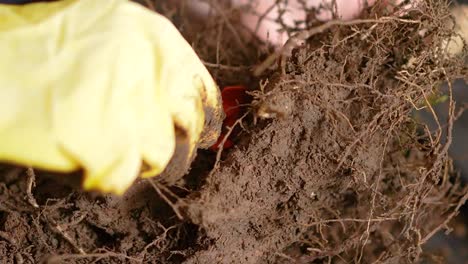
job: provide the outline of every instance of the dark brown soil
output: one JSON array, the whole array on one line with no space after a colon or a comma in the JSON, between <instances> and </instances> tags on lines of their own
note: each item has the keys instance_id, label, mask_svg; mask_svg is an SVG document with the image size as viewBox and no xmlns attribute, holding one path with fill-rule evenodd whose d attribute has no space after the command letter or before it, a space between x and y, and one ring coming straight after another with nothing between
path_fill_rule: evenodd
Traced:
<instances>
[{"instance_id":1,"label":"dark brown soil","mask_svg":"<svg viewBox=\"0 0 468 264\"><path fill-rule=\"evenodd\" d=\"M438 95L437 87L441 82L468 75L461 59L444 57L443 51L434 49L452 33L442 20L448 13L446 3L430 2L400 18L377 6L364 14L375 19L352 25L335 25L309 39L306 45L296 48L287 62L284 75L280 68L268 70L257 79L250 74L250 65L258 65L268 51L249 38L238 24L236 14L228 9L222 18L214 17L199 23L187 23L183 13L163 4L158 10L170 16L192 42L205 61L214 63L208 66L221 85L249 84L255 101L246 109L250 114L238 122L243 128L235 148L218 154L200 150L191 172L176 186L169 187L158 181L140 181L122 198L82 192L42 172L36 172L35 184L28 195L30 179L25 169L3 166L0 176L0 263L323 263L414 263L427 258L421 247L438 231L445 227L468 197L467 192L453 172L447 150L450 140L442 140L442 130L451 135L451 127L458 110L453 104L449 111L449 125L430 132L411 115L415 106L431 108L430 99ZM206 33L203 38L195 34L194 26ZM245 46L235 42L236 37L245 40ZM308 24L313 29L315 21Z\"/></svg>"}]
</instances>

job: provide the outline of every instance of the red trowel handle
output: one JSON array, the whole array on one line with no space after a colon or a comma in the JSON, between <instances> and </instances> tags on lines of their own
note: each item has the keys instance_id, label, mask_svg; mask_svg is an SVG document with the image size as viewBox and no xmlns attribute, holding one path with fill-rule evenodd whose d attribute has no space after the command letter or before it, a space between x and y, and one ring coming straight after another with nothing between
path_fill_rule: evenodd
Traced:
<instances>
[{"instance_id":1,"label":"red trowel handle","mask_svg":"<svg viewBox=\"0 0 468 264\"><path fill-rule=\"evenodd\" d=\"M227 132L228 128L232 127L236 121L240 118L245 109L244 106L250 102L250 98L246 92L246 87L241 85L236 86L228 86L223 88L221 93L222 97L223 105L223 109L226 115L226 117L223 122L223 126L221 135L216 143L210 149L214 151L217 151L219 147ZM229 137L225 142L223 146L223 149L231 148L234 144L232 138L235 133L231 133Z\"/></svg>"}]
</instances>

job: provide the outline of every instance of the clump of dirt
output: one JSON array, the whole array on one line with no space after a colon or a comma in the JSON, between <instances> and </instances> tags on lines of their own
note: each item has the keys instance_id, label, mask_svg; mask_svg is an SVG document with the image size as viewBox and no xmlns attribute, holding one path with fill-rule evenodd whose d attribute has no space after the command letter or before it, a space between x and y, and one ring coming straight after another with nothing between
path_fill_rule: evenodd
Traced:
<instances>
[{"instance_id":1,"label":"clump of dirt","mask_svg":"<svg viewBox=\"0 0 468 264\"><path fill-rule=\"evenodd\" d=\"M447 149L450 143L452 125L458 111L450 95L449 125L432 132L411 115L415 108L425 107L430 110L432 99L439 95L438 84L468 74L461 58L447 57L441 45L453 32L446 22L449 12L446 2L431 1L401 14L399 7L387 8L377 5L367 10L361 19L347 23L332 23L316 31L320 23L312 19L306 23L310 30L303 46L289 46L278 53L283 62L266 68L259 77L252 76L252 66L258 66L273 49L258 42L239 24L239 11L223 1L211 1L218 14L198 21L173 2L145 1L170 18L193 44L220 85L248 85L255 100L247 110L250 114L238 122L243 130L234 149L217 154L201 150L189 174L175 186L167 186L158 180L140 181L122 198L81 192L72 184L59 181L48 173L7 166L2 167L0 173L0 254L2 263L268 263L375 262L400 263L421 261L424 256L421 246L448 224L468 197L467 192L453 172ZM442 139L443 129L448 134L447 140Z\"/></svg>"},{"instance_id":2,"label":"clump of dirt","mask_svg":"<svg viewBox=\"0 0 468 264\"><path fill-rule=\"evenodd\" d=\"M428 131L410 115L416 106L431 108L430 96L437 95L437 84L465 74L461 61L445 57L443 49L436 50L452 32L440 18L448 14L447 4L429 1L399 17L394 14L395 10L385 10L378 6L368 10L367 18L350 22L330 23L327 27L311 25L305 45L296 49L290 58L286 57L286 67L265 73L260 88L252 93L257 97L252 109L257 118L274 118L252 128L250 135L216 167L197 196L187 207L190 217L207 231L207 236L214 241L208 250L197 252L188 263L311 263L317 261L368 263L379 261L397 263L421 261L421 247L435 232L445 225L446 218L466 200L466 194L459 204L460 194L467 193L449 174L451 168L447 152L448 143L441 145L442 126L439 131ZM448 123L453 124L454 112ZM285 51L294 47L286 45Z\"/></svg>"}]
</instances>

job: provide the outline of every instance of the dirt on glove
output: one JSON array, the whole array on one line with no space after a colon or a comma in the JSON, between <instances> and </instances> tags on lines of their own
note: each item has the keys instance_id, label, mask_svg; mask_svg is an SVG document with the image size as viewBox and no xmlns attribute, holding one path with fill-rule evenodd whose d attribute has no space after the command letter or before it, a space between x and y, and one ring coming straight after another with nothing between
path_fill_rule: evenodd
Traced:
<instances>
[{"instance_id":1,"label":"dirt on glove","mask_svg":"<svg viewBox=\"0 0 468 264\"><path fill-rule=\"evenodd\" d=\"M443 84L468 75L463 59L447 56L441 44L453 34L446 2L432 0L402 14L395 15L399 9L379 5L366 9L361 19L348 23L330 23L320 31L315 30L321 24L312 17L304 24L309 33L302 46L289 46L272 65L261 64L274 50L256 40L239 22L239 10L219 1L212 2L219 14L197 21L182 8L171 3L152 6L169 17L192 43L220 85L246 85L254 99L251 105L243 106L246 114L235 125L241 130L233 149L216 153L200 150L190 172L174 186L169 186L162 180L141 180L123 197L106 196L79 191L77 184L58 180L78 175L58 175L5 165L0 170L0 263L317 263L410 263L439 259L424 250L424 244L437 232L447 228L468 197L467 191L453 169L447 151L450 144L452 126L461 109L455 105L450 93L444 98L437 89ZM416 108L432 112L432 107L441 97L450 101L449 120L440 120L438 129L431 131L414 114ZM257 77L251 73L260 66L266 66Z\"/></svg>"}]
</instances>

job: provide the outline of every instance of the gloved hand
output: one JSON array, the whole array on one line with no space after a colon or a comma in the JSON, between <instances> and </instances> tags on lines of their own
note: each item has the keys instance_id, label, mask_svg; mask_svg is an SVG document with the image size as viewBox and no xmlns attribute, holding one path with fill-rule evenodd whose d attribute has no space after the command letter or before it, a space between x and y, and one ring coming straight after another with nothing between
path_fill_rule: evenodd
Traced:
<instances>
[{"instance_id":1,"label":"gloved hand","mask_svg":"<svg viewBox=\"0 0 468 264\"><path fill-rule=\"evenodd\" d=\"M307 12L304 8L304 4L310 10L313 8L318 9L324 7L317 15L317 19L324 21L332 19L332 12L329 12L335 2L337 14L341 19L346 20L352 19L358 16L364 7L375 4L376 0L310 0L306 1L298 0L292 0L280 2L280 4L276 4L275 1L259 1L254 5L255 13L244 13L243 20L246 26L252 31L256 31L257 35L261 40L270 42L276 45L282 45L288 40L288 36L286 32L280 31L282 27L277 20L281 14L282 22L290 27L294 26L297 21L305 21L307 16ZM234 0L234 2L240 5L247 5L251 0ZM264 17L259 17L258 13L264 15ZM279 8L285 9L280 11Z\"/></svg>"},{"instance_id":2,"label":"gloved hand","mask_svg":"<svg viewBox=\"0 0 468 264\"><path fill-rule=\"evenodd\" d=\"M20 6L0 5L0 161L65 173L80 170L84 172L84 189L122 194L138 176L149 177L160 174L166 167L174 153L176 144L186 144L186 149L180 168L188 168L198 147L207 148L217 141L223 116L219 91L214 81L191 47L168 20L161 16L127 0L66 0L56 2L31 4Z\"/></svg>"}]
</instances>

